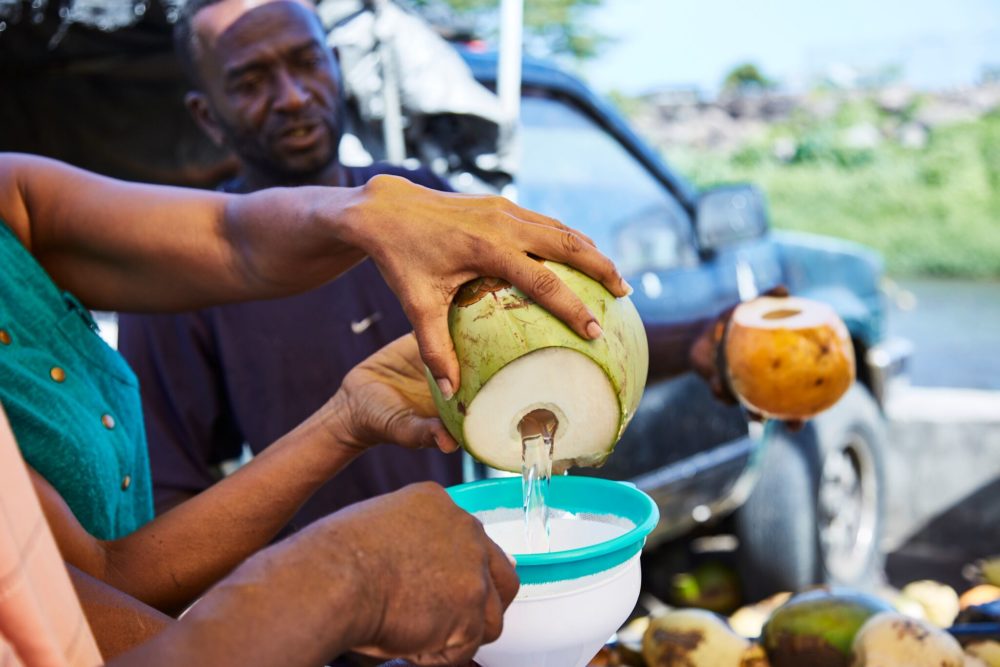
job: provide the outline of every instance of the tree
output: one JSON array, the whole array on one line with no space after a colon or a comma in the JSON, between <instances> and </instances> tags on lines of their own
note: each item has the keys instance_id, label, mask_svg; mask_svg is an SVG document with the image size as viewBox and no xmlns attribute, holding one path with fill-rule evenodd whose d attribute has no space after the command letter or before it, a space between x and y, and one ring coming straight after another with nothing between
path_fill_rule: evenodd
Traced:
<instances>
[{"instance_id":1,"label":"tree","mask_svg":"<svg viewBox=\"0 0 1000 667\"><path fill-rule=\"evenodd\" d=\"M757 66L752 63L744 63L734 67L726 76L723 85L725 91L738 93L753 90L764 90L774 87L774 82L762 74Z\"/></svg>"},{"instance_id":2,"label":"tree","mask_svg":"<svg viewBox=\"0 0 1000 667\"><path fill-rule=\"evenodd\" d=\"M524 10L525 45L530 52L545 56L569 56L578 60L584 60L596 56L601 47L609 41L607 36L587 25L585 20L587 12L602 5L605 0L526 0ZM450 14L453 21L467 24L474 34L487 38L494 38L498 32L499 0L403 0L405 4L433 21L440 18L443 13Z\"/></svg>"}]
</instances>

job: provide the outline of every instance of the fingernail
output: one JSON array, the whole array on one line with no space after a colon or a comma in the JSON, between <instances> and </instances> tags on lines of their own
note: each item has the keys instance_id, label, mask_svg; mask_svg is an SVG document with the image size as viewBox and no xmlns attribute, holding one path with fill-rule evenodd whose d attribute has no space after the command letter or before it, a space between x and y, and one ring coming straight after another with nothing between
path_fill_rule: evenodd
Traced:
<instances>
[{"instance_id":1,"label":"fingernail","mask_svg":"<svg viewBox=\"0 0 1000 667\"><path fill-rule=\"evenodd\" d=\"M626 280L622 279L621 282L622 287L625 292L625 296L630 296L634 291L632 287Z\"/></svg>"},{"instance_id":2,"label":"fingernail","mask_svg":"<svg viewBox=\"0 0 1000 667\"><path fill-rule=\"evenodd\" d=\"M436 378L436 382L443 397L447 400L449 400L453 397L454 393L452 385L449 379L445 378Z\"/></svg>"},{"instance_id":3,"label":"fingernail","mask_svg":"<svg viewBox=\"0 0 1000 667\"><path fill-rule=\"evenodd\" d=\"M508 560L512 567L516 567L517 563L516 559L510 554L505 552L505 556L506 555Z\"/></svg>"},{"instance_id":4,"label":"fingernail","mask_svg":"<svg viewBox=\"0 0 1000 667\"><path fill-rule=\"evenodd\" d=\"M599 338L603 335L603 330L597 322L592 320L587 324L586 331L591 340Z\"/></svg>"}]
</instances>

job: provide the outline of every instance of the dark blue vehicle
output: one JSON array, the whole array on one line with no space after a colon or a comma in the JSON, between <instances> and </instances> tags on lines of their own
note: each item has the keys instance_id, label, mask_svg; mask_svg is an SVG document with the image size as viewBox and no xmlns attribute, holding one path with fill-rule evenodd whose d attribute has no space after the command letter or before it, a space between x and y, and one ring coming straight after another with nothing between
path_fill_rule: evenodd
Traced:
<instances>
[{"instance_id":1,"label":"dark blue vehicle","mask_svg":"<svg viewBox=\"0 0 1000 667\"><path fill-rule=\"evenodd\" d=\"M885 339L885 306L878 286L883 272L880 256L865 247L827 237L775 231L769 228L764 194L751 184L727 185L699 191L666 164L611 107L575 78L542 62L526 61L523 69L520 167L515 181L518 203L560 219L586 233L613 259L636 290L632 297L647 328L650 344L650 378L642 404L616 452L602 469L585 473L632 481L658 501L662 519L649 544L653 546L707 531L735 536L744 582L751 596L823 582L862 584L874 582L884 562L879 547L884 502L882 453L887 439L881 405L889 381L905 367L908 345ZM749 424L743 411L717 402L701 379L689 374L665 380L674 364L669 340L683 323L701 327L729 305L777 286L833 305L850 329L858 361L858 382L836 406L793 435L778 424ZM496 55L463 53L478 80L491 87L496 81Z\"/></svg>"}]
</instances>

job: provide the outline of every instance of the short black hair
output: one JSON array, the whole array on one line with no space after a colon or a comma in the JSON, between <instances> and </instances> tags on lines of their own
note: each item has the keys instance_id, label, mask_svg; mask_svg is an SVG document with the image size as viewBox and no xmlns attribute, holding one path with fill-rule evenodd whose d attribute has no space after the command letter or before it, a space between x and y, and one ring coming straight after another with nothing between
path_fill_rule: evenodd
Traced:
<instances>
[{"instance_id":1,"label":"short black hair","mask_svg":"<svg viewBox=\"0 0 1000 667\"><path fill-rule=\"evenodd\" d=\"M194 42L197 38L193 30L194 17L203 9L223 1L224 0L187 0L181 8L173 29L173 35L174 47L181 69L189 84L196 88L200 88L202 84L198 64L198 45Z\"/></svg>"}]
</instances>

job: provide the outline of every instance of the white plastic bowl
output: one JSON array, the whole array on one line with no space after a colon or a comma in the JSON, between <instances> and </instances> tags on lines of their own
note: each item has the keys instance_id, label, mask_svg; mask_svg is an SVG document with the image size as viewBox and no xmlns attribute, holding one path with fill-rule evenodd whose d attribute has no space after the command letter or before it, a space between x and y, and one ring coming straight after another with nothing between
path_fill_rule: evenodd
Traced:
<instances>
[{"instance_id":1,"label":"white plastic bowl","mask_svg":"<svg viewBox=\"0 0 1000 667\"><path fill-rule=\"evenodd\" d=\"M481 647L474 659L484 667L583 667L626 620L633 609L640 591L640 553L646 537L659 520L655 502L632 485L596 478L568 476L552 478L549 496L553 549L562 549L548 553L517 554L518 543L523 543L510 521L521 513L521 478L503 478L471 483L448 489L456 503L482 520L489 534L515 558L522 588L504 615L504 627L499 640ZM506 529L490 530L504 524Z\"/></svg>"}]
</instances>

